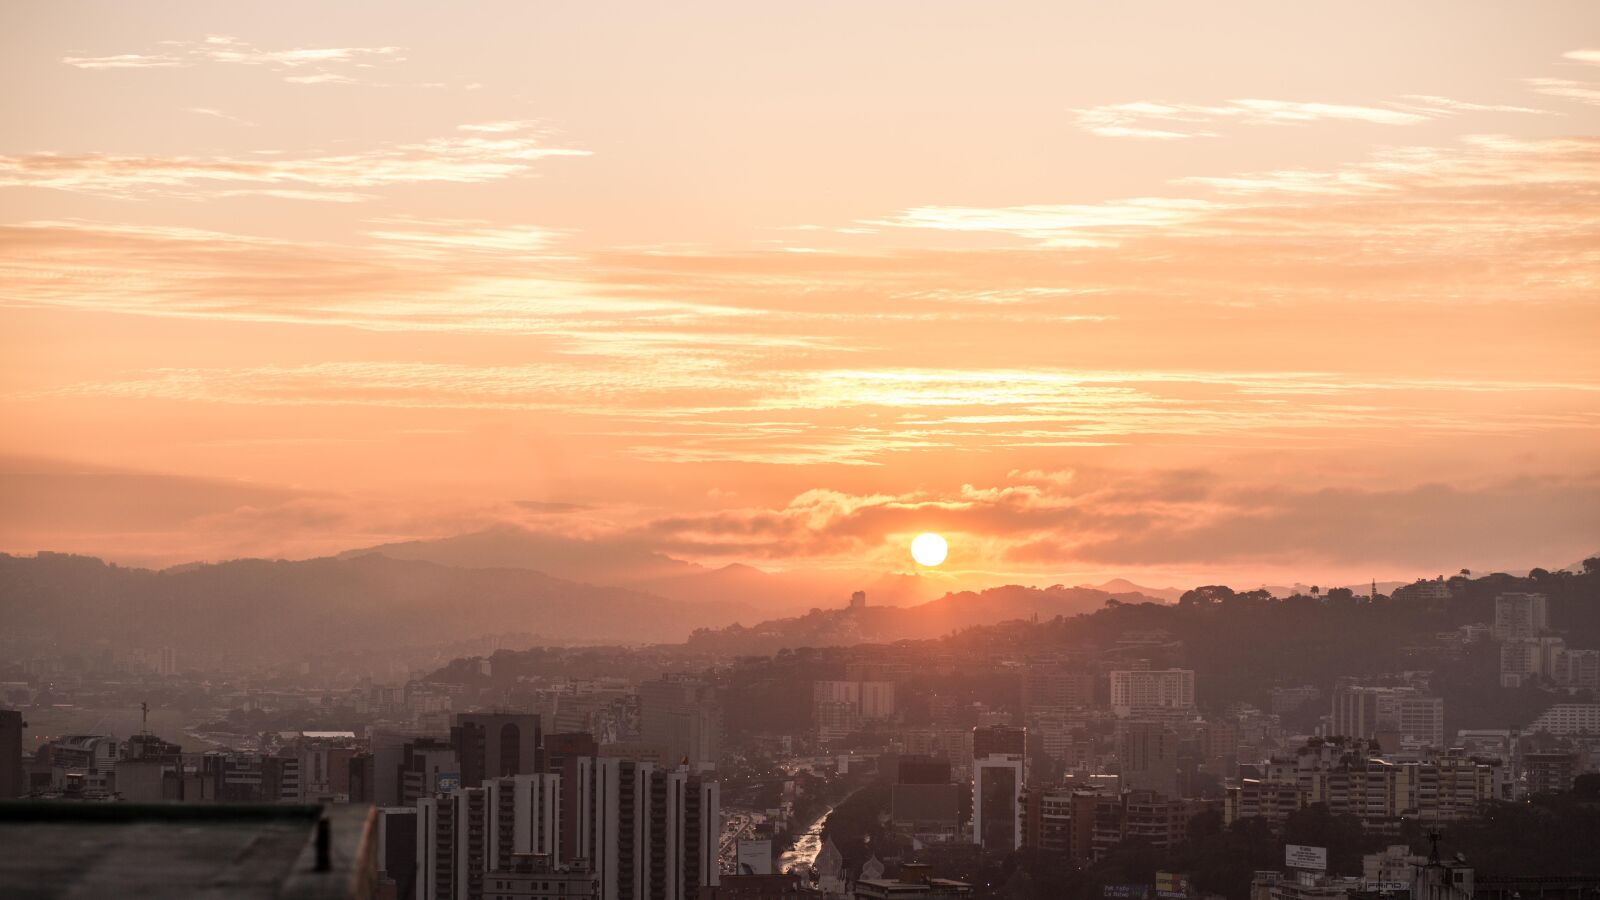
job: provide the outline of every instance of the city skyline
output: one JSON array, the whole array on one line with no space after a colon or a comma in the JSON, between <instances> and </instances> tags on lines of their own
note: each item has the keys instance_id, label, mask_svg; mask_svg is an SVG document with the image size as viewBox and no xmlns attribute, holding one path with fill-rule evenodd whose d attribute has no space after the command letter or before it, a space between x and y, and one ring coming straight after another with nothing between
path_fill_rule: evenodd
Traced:
<instances>
[{"instance_id":1,"label":"city skyline","mask_svg":"<svg viewBox=\"0 0 1600 900\"><path fill-rule=\"evenodd\" d=\"M1571 566L1600 548L1600 372L1594 352L1600 233L1600 25L1585 4L1497 7L1353 4L1329 12L1256 3L1218 9L1017 4L1000 11L939 4L764 8L711 3L693 15L631 7L476 4L448 10L407 4L343 5L308 16L242 6L17 5L3 12L8 129L1 141L0 410L0 551L74 551L145 566L252 556L299 558L510 526L714 565L861 573L916 572L907 547L923 531L947 537L950 556L930 580L953 588L1127 577L1146 584L1408 581L1461 569Z\"/></svg>"}]
</instances>

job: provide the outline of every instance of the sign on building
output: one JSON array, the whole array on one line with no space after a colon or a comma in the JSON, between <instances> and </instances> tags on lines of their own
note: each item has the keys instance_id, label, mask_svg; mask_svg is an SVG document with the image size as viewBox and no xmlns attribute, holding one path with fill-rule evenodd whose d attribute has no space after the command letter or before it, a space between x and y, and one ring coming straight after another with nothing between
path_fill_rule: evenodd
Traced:
<instances>
[{"instance_id":1,"label":"sign on building","mask_svg":"<svg viewBox=\"0 0 1600 900\"><path fill-rule=\"evenodd\" d=\"M1155 890L1156 896L1165 900L1183 900L1189 896L1189 886L1186 874L1162 872L1158 871L1155 876Z\"/></svg>"},{"instance_id":2,"label":"sign on building","mask_svg":"<svg viewBox=\"0 0 1600 900\"><path fill-rule=\"evenodd\" d=\"M1287 867L1292 868L1325 871L1327 864L1327 848L1302 845L1287 844L1285 848L1285 862Z\"/></svg>"},{"instance_id":3,"label":"sign on building","mask_svg":"<svg viewBox=\"0 0 1600 900\"><path fill-rule=\"evenodd\" d=\"M772 842L769 838L760 840L739 840L737 848L737 874L744 874L773 875Z\"/></svg>"},{"instance_id":4,"label":"sign on building","mask_svg":"<svg viewBox=\"0 0 1600 900\"><path fill-rule=\"evenodd\" d=\"M1103 897L1109 900L1143 900L1149 896L1150 886L1145 884L1104 884L1102 893Z\"/></svg>"}]
</instances>

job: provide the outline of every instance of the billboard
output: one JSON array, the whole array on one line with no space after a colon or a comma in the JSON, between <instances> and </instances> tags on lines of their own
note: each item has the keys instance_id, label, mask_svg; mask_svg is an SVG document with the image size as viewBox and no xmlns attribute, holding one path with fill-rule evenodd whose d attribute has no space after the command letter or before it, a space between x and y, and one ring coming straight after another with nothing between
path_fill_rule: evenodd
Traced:
<instances>
[{"instance_id":1,"label":"billboard","mask_svg":"<svg viewBox=\"0 0 1600 900\"><path fill-rule=\"evenodd\" d=\"M738 840L737 851L737 874L769 875L774 874L773 869L772 843L771 839L754 840Z\"/></svg>"},{"instance_id":2,"label":"billboard","mask_svg":"<svg viewBox=\"0 0 1600 900\"><path fill-rule=\"evenodd\" d=\"M1143 884L1122 884L1108 883L1103 886L1102 896L1111 900L1143 900L1149 896L1150 886Z\"/></svg>"},{"instance_id":3,"label":"billboard","mask_svg":"<svg viewBox=\"0 0 1600 900\"><path fill-rule=\"evenodd\" d=\"M1303 845L1285 844L1285 862L1287 867L1292 868L1322 871L1326 870L1326 848Z\"/></svg>"},{"instance_id":4,"label":"billboard","mask_svg":"<svg viewBox=\"0 0 1600 900\"><path fill-rule=\"evenodd\" d=\"M1163 872L1158 871L1155 876L1155 890L1156 896L1165 900L1182 900L1189 896L1189 886L1186 874Z\"/></svg>"},{"instance_id":5,"label":"billboard","mask_svg":"<svg viewBox=\"0 0 1600 900\"><path fill-rule=\"evenodd\" d=\"M436 791L446 793L455 791L460 789L461 785L461 776L459 772L439 772L436 777Z\"/></svg>"}]
</instances>

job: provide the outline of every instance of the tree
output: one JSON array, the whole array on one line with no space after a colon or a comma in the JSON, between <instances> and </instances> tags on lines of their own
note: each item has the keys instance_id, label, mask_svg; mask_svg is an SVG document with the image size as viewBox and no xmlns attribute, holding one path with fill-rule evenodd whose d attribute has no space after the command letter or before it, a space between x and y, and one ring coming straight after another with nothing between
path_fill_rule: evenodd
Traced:
<instances>
[{"instance_id":1,"label":"tree","mask_svg":"<svg viewBox=\"0 0 1600 900\"><path fill-rule=\"evenodd\" d=\"M1236 595L1232 589L1224 585L1206 585L1187 591L1180 597L1179 605L1187 607L1194 606L1208 606L1233 599Z\"/></svg>"},{"instance_id":2,"label":"tree","mask_svg":"<svg viewBox=\"0 0 1600 900\"><path fill-rule=\"evenodd\" d=\"M1585 575L1600 575L1600 556L1595 557L1590 557L1585 559L1582 564L1583 570Z\"/></svg>"}]
</instances>

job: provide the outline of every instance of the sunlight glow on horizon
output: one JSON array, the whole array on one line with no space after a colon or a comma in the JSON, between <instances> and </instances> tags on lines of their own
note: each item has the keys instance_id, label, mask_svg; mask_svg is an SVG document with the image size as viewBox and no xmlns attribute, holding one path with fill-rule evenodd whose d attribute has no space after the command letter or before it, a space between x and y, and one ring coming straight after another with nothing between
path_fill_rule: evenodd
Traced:
<instances>
[{"instance_id":1,"label":"sunlight glow on horizon","mask_svg":"<svg viewBox=\"0 0 1600 900\"><path fill-rule=\"evenodd\" d=\"M1339 580L1568 565L1600 550L1600 303L1600 21L1586 2L1451 8L1452 41L1439 44L1436 7L1355 2L1326 10L1263 3L1237 18L1197 4L1150 16L1114 5L922 3L780 7L715 0L679 15L637 18L595 5L389 3L380 18L354 9L289 17L187 0L155 7L80 0L0 6L0 76L17 85L0 150L0 552L68 551L149 566L248 556L299 558L511 527L701 565L895 574L905 567L905 538L935 524L961 544L937 580L1050 582L1236 572L1241 582L1311 570Z\"/></svg>"}]
</instances>

